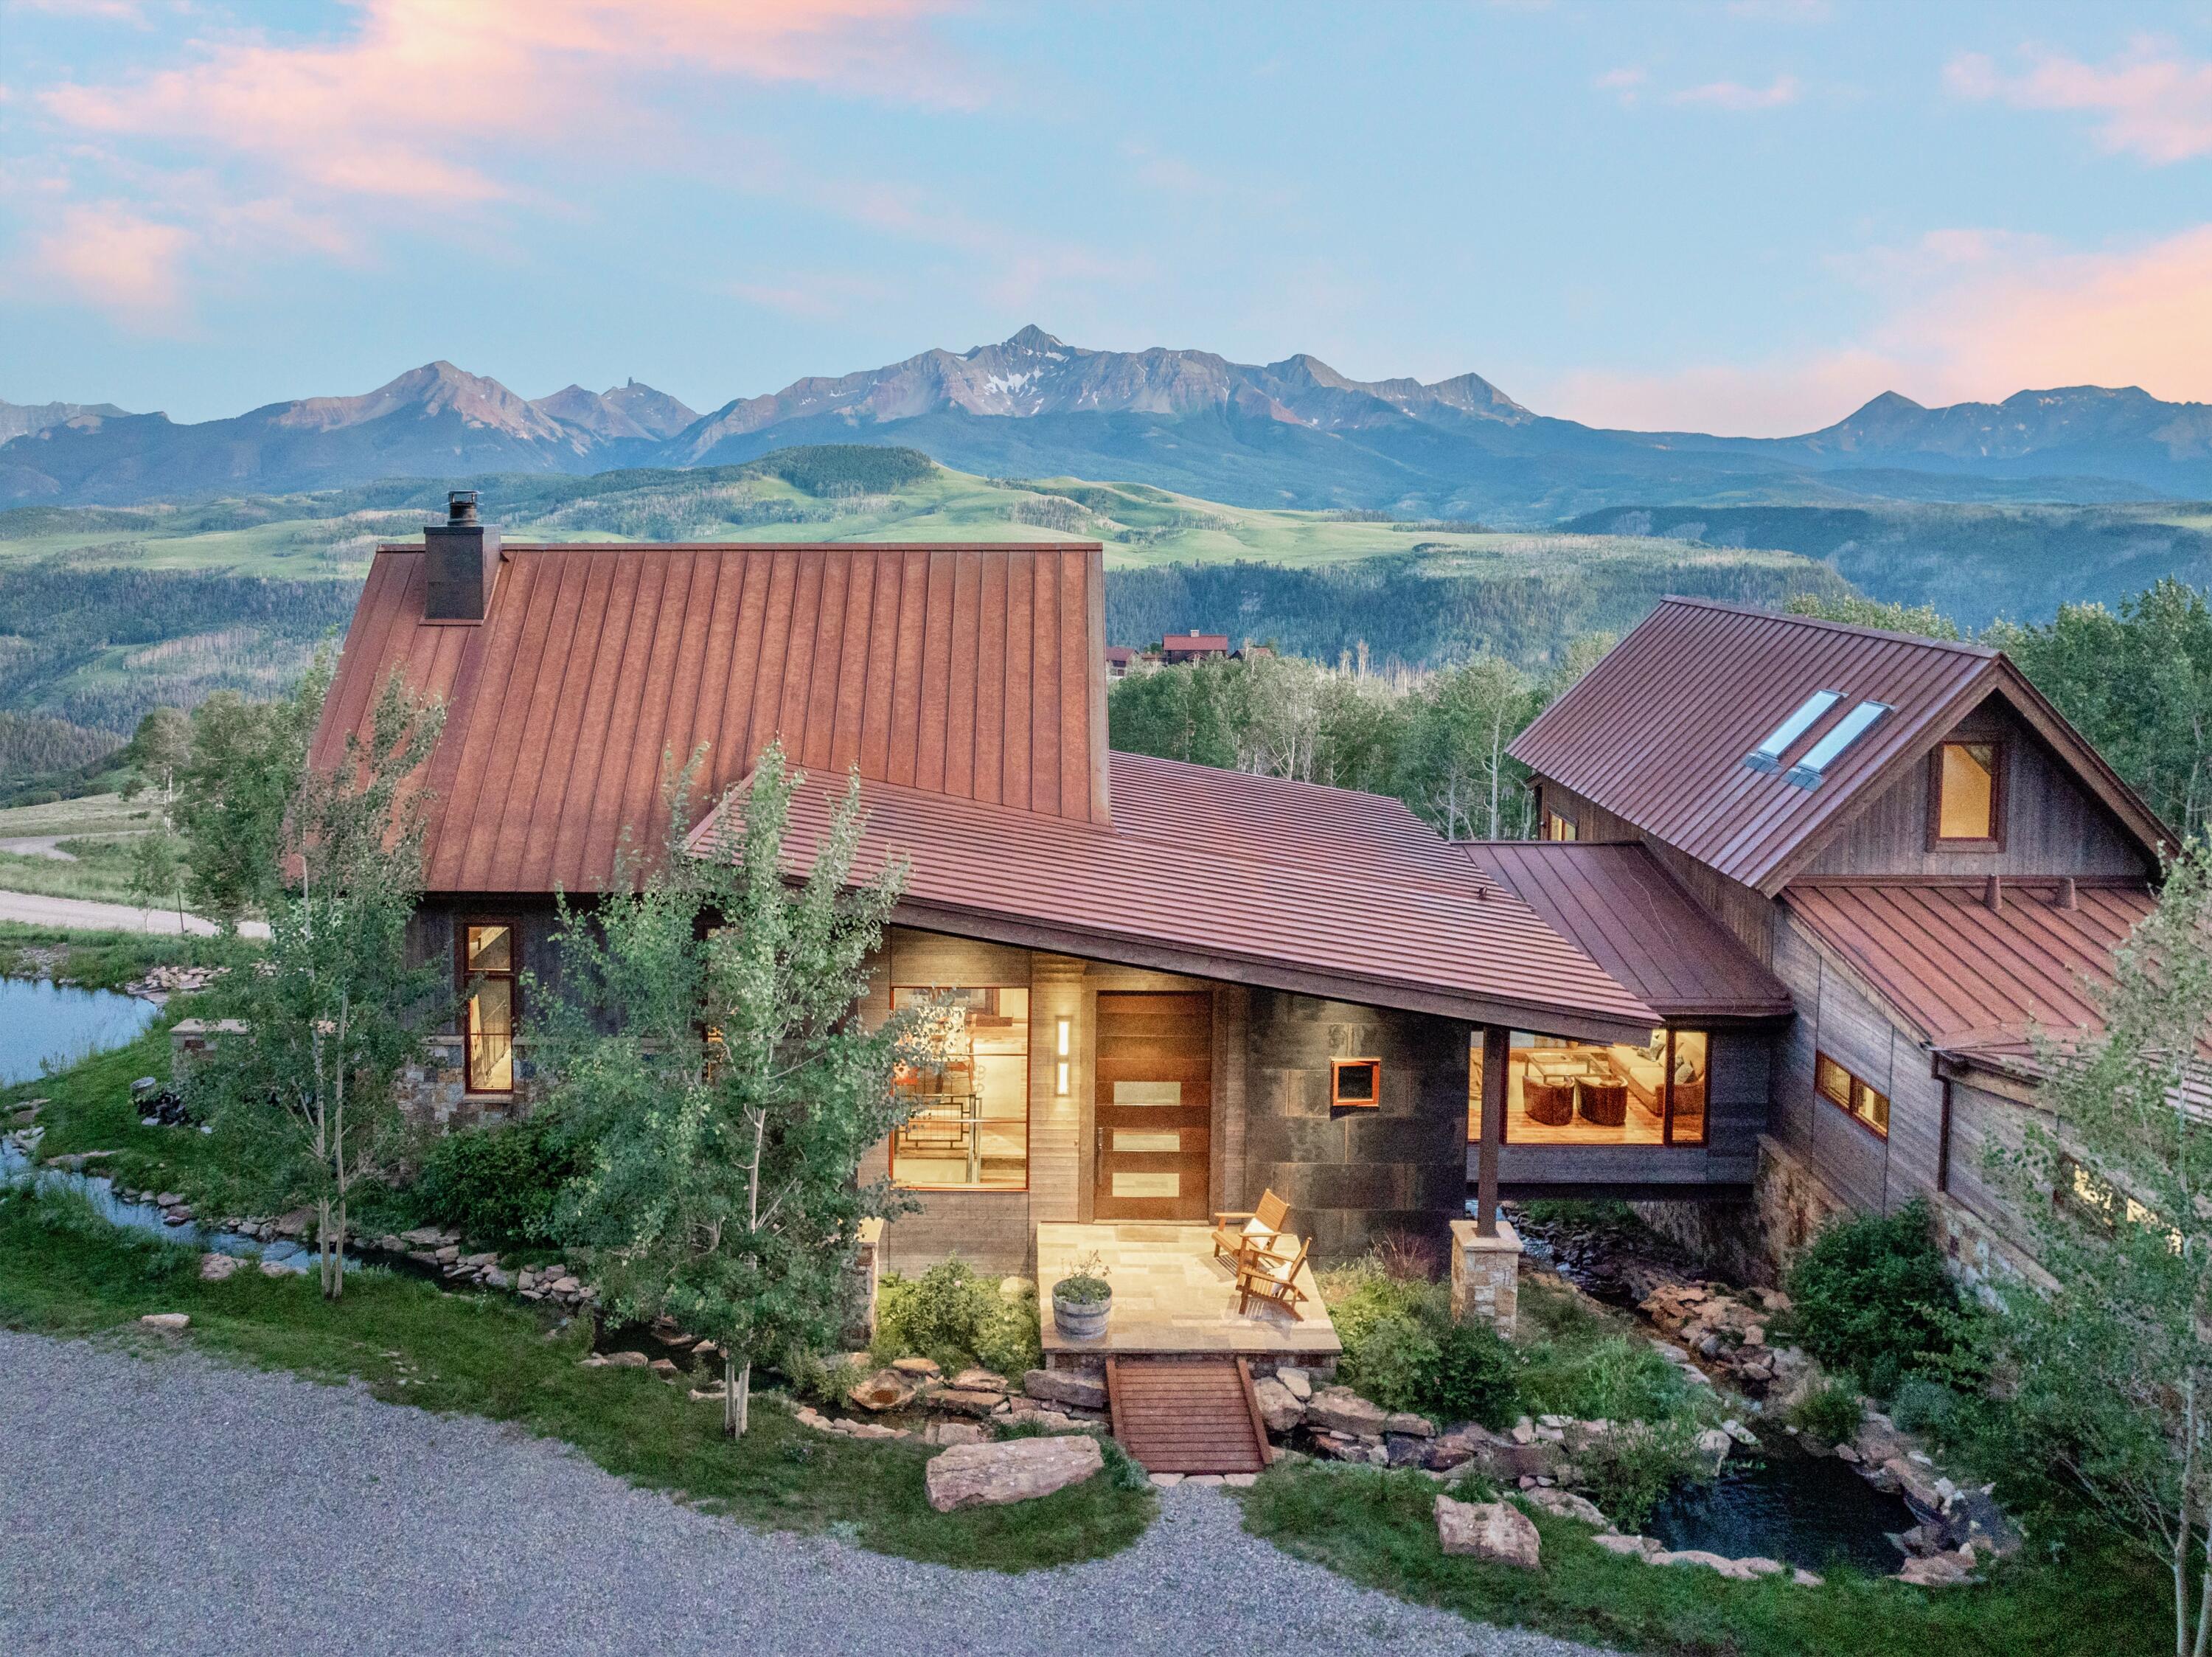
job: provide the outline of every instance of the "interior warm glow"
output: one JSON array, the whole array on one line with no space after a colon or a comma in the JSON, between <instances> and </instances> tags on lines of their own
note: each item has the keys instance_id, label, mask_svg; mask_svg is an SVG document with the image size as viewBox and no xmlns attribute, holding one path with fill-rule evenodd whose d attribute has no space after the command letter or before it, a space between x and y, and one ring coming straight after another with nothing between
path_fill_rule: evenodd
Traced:
<instances>
[{"instance_id":1,"label":"interior warm glow","mask_svg":"<svg viewBox=\"0 0 2212 1657\"><path fill-rule=\"evenodd\" d=\"M1995 838L1996 752L1993 745L1985 743L1946 743L1941 751L1938 837L1946 840L1984 840Z\"/></svg>"}]
</instances>

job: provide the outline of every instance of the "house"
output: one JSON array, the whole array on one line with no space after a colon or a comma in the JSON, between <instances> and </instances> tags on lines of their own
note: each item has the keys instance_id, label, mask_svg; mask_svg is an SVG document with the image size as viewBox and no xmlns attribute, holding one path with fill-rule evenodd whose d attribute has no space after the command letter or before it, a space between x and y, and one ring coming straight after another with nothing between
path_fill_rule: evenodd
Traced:
<instances>
[{"instance_id":1,"label":"house","mask_svg":"<svg viewBox=\"0 0 2212 1657\"><path fill-rule=\"evenodd\" d=\"M1194 631L1166 635L1161 643L1160 649L1166 664L1172 665L1227 658L1230 654L1230 641L1227 635L1203 634Z\"/></svg>"},{"instance_id":2,"label":"house","mask_svg":"<svg viewBox=\"0 0 2212 1657\"><path fill-rule=\"evenodd\" d=\"M1510 751L1535 774L1544 843L1472 850L1526 901L1609 968L1606 935L1673 972L1709 955L1703 942L1682 950L1658 899L1619 886L1625 864L1729 934L1786 989L1793 1014L1773 1033L1749 1213L1660 1211L1709 1245L1751 1243L1768 1258L1785 1256L1838 1209L1884 1211L1926 1197L1965 1276L2020 1266L2017 1229L1985 1176L1984 1146L2019 1139L2037 1080L2033 1032L2064 1036L2093 1022L2086 986L2107 973L2112 951L2149 909L2170 832L2001 652L1697 600L1668 599L1524 732ZM1515 1038L1516 1068L1547 1075L1552 1045ZM1708 1103L1717 1149L1723 1106Z\"/></svg>"},{"instance_id":3,"label":"house","mask_svg":"<svg viewBox=\"0 0 2212 1657\"><path fill-rule=\"evenodd\" d=\"M1388 1231L1442 1237L1477 1192L1486 1226L1498 1195L1624 1195L1711 1244L1785 1251L1827 1211L1937 1197L1965 1252L2006 1247L1974 1148L2014 1121L2032 1079L2028 1027L2084 1017L2079 984L2146 906L2166 831L2002 655L1708 603L1668 600L1528 729L1513 750L1538 776L1544 842L1451 845L1394 799L1109 752L1103 562L1098 545L507 544L459 497L448 523L376 551L314 744L315 763L333 764L392 671L448 707L422 782L430 792L416 949L451 964L465 1012L402 1093L426 1121L497 1119L531 1097L529 983L558 992L554 897L606 892L631 850L701 843L773 739L811 778L793 802L791 855L801 872L850 771L869 813L862 866L901 855L912 865L865 1012L949 994L959 1031L945 1069L912 1080L915 1112L864 1169L918 1192L923 1207L888 1227L880 1258L908 1268L956 1253L991 1271L1033 1272L1079 1228L1187 1224L1278 1191L1322 1261L1353 1254ZM672 823L665 771L696 750L703 763Z\"/></svg>"},{"instance_id":4,"label":"house","mask_svg":"<svg viewBox=\"0 0 2212 1657\"><path fill-rule=\"evenodd\" d=\"M1107 646L1104 651L1106 673L1109 681L1127 678L1138 659L1139 653L1129 647Z\"/></svg>"}]
</instances>

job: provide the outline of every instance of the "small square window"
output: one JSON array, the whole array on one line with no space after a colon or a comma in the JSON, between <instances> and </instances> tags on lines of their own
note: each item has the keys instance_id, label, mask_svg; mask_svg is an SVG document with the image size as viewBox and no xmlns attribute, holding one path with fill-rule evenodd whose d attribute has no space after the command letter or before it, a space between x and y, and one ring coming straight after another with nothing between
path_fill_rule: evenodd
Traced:
<instances>
[{"instance_id":1,"label":"small square window","mask_svg":"<svg viewBox=\"0 0 2212 1657\"><path fill-rule=\"evenodd\" d=\"M1333 1060L1331 1106L1371 1108L1379 1105L1380 1060L1374 1057Z\"/></svg>"}]
</instances>

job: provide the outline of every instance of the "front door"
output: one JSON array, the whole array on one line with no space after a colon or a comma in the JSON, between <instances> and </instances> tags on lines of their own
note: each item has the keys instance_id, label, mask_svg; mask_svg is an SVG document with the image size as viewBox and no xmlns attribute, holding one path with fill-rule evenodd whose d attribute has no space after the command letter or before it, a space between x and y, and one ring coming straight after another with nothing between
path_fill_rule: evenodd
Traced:
<instances>
[{"instance_id":1,"label":"front door","mask_svg":"<svg viewBox=\"0 0 2212 1657\"><path fill-rule=\"evenodd\" d=\"M1208 1216L1211 1124L1212 996L1208 993L1101 992L1097 1000L1095 1219L1105 1220L1205 1221Z\"/></svg>"}]
</instances>

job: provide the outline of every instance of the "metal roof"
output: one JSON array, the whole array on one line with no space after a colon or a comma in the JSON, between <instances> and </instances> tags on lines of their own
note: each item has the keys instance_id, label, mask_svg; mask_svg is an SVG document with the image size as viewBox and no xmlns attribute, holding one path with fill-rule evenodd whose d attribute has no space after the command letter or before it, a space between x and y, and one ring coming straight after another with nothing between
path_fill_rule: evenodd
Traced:
<instances>
[{"instance_id":1,"label":"metal roof","mask_svg":"<svg viewBox=\"0 0 2212 1657\"><path fill-rule=\"evenodd\" d=\"M1889 785L1986 697L2000 696L2153 856L2172 841L2162 824L2000 652L1973 645L1944 643L1700 600L1668 598L1529 727L1510 749L1514 758L1655 838L1742 884L1773 895L1841 829L1856 805ZM1786 770L1866 700L1893 710L1837 756L1815 789L1789 781ZM1838 698L1786 748L1778 771L1753 769L1744 759L1815 691L1835 691Z\"/></svg>"},{"instance_id":2,"label":"metal roof","mask_svg":"<svg viewBox=\"0 0 2212 1657\"><path fill-rule=\"evenodd\" d=\"M1795 882L1782 893L1786 908L1809 932L1888 1000L1935 1049L2017 1068L2032 1055L2031 1029L2057 1035L2096 1027L2100 1020L2089 986L2110 984L2113 951L2151 910L2155 899L2145 885L2078 881L2075 909L2063 907L2060 881L2003 880L1999 908L1989 907L1984 881L1923 880L1825 880Z\"/></svg>"},{"instance_id":3,"label":"metal roof","mask_svg":"<svg viewBox=\"0 0 2212 1657\"><path fill-rule=\"evenodd\" d=\"M1111 825L1006 810L903 786L864 783L867 822L859 868L865 877L895 856L911 861L901 920L921 928L1376 1005L1610 1039L1657 1023L1654 1009L1393 799L1117 752L1110 756L1115 813ZM842 788L842 778L815 775L796 793L787 844L793 874L805 874ZM691 834L695 851L710 847L718 826L711 812Z\"/></svg>"},{"instance_id":4,"label":"metal roof","mask_svg":"<svg viewBox=\"0 0 2212 1657\"><path fill-rule=\"evenodd\" d=\"M1789 990L1738 940L1684 891L1646 849L1639 844L1514 841L1464 843L1462 849L1481 868L1520 897L1546 922L1670 1021L1705 1018L1770 1018L1789 1015L1795 1008Z\"/></svg>"},{"instance_id":5,"label":"metal roof","mask_svg":"<svg viewBox=\"0 0 2212 1657\"><path fill-rule=\"evenodd\" d=\"M356 611L312 752L318 765L337 762L347 733L365 729L375 692L394 667L418 691L446 699L448 716L425 778L433 794L425 850L425 885L435 892L522 892L603 888L626 829L643 850L657 848L665 832L665 768L707 744L701 798L713 798L743 775L778 734L796 763L1048 816L1102 822L1108 816L1101 551L1097 545L508 545L483 623L430 622L424 616L424 556L419 546L380 548Z\"/></svg>"}]
</instances>

